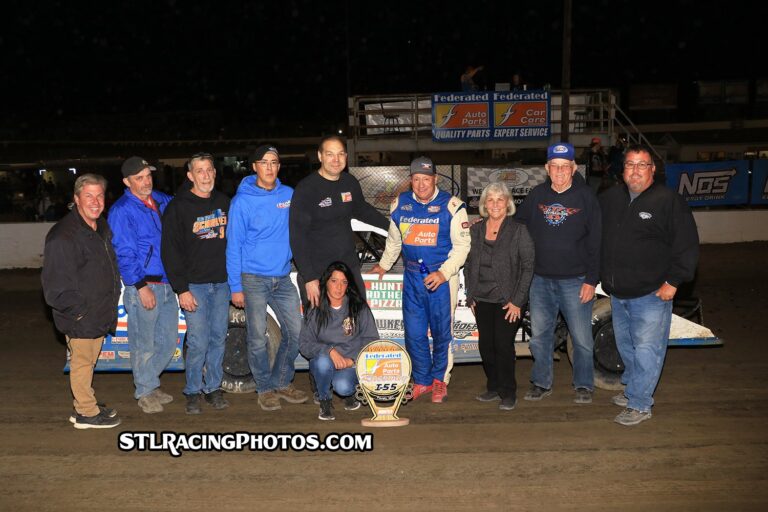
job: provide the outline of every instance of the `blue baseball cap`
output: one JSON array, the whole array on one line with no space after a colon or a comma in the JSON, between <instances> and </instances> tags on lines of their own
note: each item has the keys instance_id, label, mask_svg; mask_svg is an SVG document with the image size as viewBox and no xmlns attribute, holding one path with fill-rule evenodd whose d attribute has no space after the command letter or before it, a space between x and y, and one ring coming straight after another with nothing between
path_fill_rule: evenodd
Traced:
<instances>
[{"instance_id":1,"label":"blue baseball cap","mask_svg":"<svg viewBox=\"0 0 768 512\"><path fill-rule=\"evenodd\" d=\"M558 158L573 161L575 161L575 152L574 148L571 144L567 143L556 143L548 147L547 156L547 161Z\"/></svg>"}]
</instances>

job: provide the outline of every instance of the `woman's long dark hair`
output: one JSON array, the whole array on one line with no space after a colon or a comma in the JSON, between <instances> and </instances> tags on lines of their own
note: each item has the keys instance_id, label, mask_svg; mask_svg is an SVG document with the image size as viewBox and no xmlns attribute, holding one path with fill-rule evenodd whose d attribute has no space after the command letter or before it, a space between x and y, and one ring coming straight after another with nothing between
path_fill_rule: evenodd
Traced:
<instances>
[{"instance_id":1,"label":"woman's long dark hair","mask_svg":"<svg viewBox=\"0 0 768 512\"><path fill-rule=\"evenodd\" d=\"M363 299L357 287L353 273L345 263L339 261L335 261L329 265L320 278L320 295L319 306L316 308L311 308L305 317L305 321L309 321L311 314L313 314L319 331L328 323L332 309L327 294L327 284L334 271L338 271L343 273L348 283L346 294L348 301L348 311L353 325L353 329L356 329L358 317L360 313L367 305Z\"/></svg>"}]
</instances>

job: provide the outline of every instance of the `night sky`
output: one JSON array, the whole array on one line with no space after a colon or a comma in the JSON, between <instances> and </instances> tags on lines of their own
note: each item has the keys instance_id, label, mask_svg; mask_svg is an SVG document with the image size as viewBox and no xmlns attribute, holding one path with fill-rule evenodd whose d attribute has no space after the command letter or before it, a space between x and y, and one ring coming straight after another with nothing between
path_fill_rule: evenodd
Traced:
<instances>
[{"instance_id":1,"label":"night sky","mask_svg":"<svg viewBox=\"0 0 768 512\"><path fill-rule=\"evenodd\" d=\"M24 125L27 138L40 123L62 123L89 116L128 115L185 110L217 110L227 119L248 120L270 130L301 134L345 123L347 90L353 94L458 91L460 75L467 64L486 66L476 80L492 89L494 82L509 82L513 71L520 71L529 84L561 86L562 1L358 1L200 2L173 0L114 2L16 1L4 2L0 47L4 71L0 86L3 138L15 138L14 126ZM627 87L633 83L678 83L686 87L699 79L751 79L768 76L760 60L768 46L760 36L766 24L759 12L746 8L747 3L680 0L658 2L573 0L572 87Z\"/></svg>"}]
</instances>

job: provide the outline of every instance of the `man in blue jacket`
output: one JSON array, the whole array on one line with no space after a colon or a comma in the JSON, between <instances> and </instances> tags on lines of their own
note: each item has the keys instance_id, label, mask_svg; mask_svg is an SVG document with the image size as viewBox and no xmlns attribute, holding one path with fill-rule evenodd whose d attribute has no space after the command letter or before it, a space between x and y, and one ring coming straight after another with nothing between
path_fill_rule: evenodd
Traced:
<instances>
[{"instance_id":1,"label":"man in blue jacket","mask_svg":"<svg viewBox=\"0 0 768 512\"><path fill-rule=\"evenodd\" d=\"M113 233L113 243L124 288L123 300L128 318L128 334L136 400L144 413L157 413L163 411L163 405L171 402L174 398L160 389L160 375L173 357L178 341L178 305L176 297L169 283L161 261L161 217L170 199L169 195L153 190L152 174L156 169L141 157L133 156L124 161L121 169L126 187L124 195L116 201L109 211L108 221Z\"/></svg>"},{"instance_id":2,"label":"man in blue jacket","mask_svg":"<svg viewBox=\"0 0 768 512\"><path fill-rule=\"evenodd\" d=\"M293 403L304 403L308 394L293 387L294 363L298 353L298 339L301 328L300 298L290 276L292 254L289 239L289 210L294 189L282 184L278 178L280 164L278 151L274 146L264 145L256 149L252 157L252 166L256 174L243 179L231 204L226 260L232 303L246 311L248 362L255 381L260 408L269 411L281 409L280 399ZM267 348L266 330L267 305L273 309L281 326L281 342L271 368Z\"/></svg>"}]
</instances>

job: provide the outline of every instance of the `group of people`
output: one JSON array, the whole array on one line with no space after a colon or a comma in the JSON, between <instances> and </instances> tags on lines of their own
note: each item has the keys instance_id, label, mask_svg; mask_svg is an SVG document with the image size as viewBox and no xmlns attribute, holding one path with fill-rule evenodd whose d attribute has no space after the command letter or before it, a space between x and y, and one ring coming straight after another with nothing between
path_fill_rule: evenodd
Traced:
<instances>
[{"instance_id":1,"label":"group of people","mask_svg":"<svg viewBox=\"0 0 768 512\"><path fill-rule=\"evenodd\" d=\"M673 301L678 285L693 278L698 260L698 235L692 213L682 197L654 180L655 165L648 148L641 145L628 146L623 156L623 185L610 188L597 197L577 171L573 145L560 143L548 147L546 181L532 189L517 211L507 188L501 183L490 183L480 197L481 222L472 226L472 249L464 269L467 301L476 316L479 333L479 345L488 388L476 397L482 402L499 401L501 410L514 409L516 401L514 334L517 330L523 305L529 304L531 331L530 347L534 362L525 400L538 401L552 394L555 335L559 313L564 318L573 343L573 374L574 402L581 404L592 403L594 346L591 319L597 282L611 295L614 334L625 368L622 378L625 389L611 400L623 409L613 420L628 427L651 418L653 397L663 365L670 330Z\"/></svg>"},{"instance_id":2,"label":"group of people","mask_svg":"<svg viewBox=\"0 0 768 512\"><path fill-rule=\"evenodd\" d=\"M173 198L153 189L153 166L140 157L131 157L121 165L125 192L103 219L106 180L90 173L76 179L73 210L47 234L42 278L44 294L70 350L70 381L75 410L70 419L76 428L112 428L121 422L115 410L97 402L90 383L105 335L115 330L122 279L136 400L143 413L158 413L174 398L160 387L160 376L176 350L179 306L187 323L184 394L187 414L201 414L204 401L216 410L229 407L220 387L230 302L246 311L248 359L261 409L281 410L281 401L304 404L310 395L294 386L294 360L300 351L309 361L311 381L321 420L334 420L333 392L342 397L347 411L361 407L355 396L355 358L366 343L379 339L374 319L368 305L350 221L354 218L388 231L384 255L371 272L382 278L402 253L405 345L412 360L413 400L430 393L433 404L446 401L452 365L452 318L457 302L460 269L464 268L467 302L477 318L479 346L488 385L476 398L484 402L500 401L499 409L513 410L517 402L514 340L526 303L530 304L534 366L525 400L538 401L552 393L554 336L559 311L565 319L574 344L573 379L576 403L591 403L593 390L591 308L598 280L611 295L616 339L625 367L625 391L612 400L626 409L615 420L629 426L651 418L652 397L663 364L676 286L694 276L699 242L691 213L680 196L653 181L655 166L647 148L632 145L625 153L623 184L596 197L577 172L573 147L565 142L548 148L547 181L533 189L518 211L504 183L492 183L481 193L480 220L470 227L465 203L437 187L438 177L433 161L421 156L410 163L411 188L393 200L388 219L365 201L358 181L345 170L348 158L343 138L325 137L318 147L319 168L292 189L279 181L280 153L274 145L261 146L250 156L254 174L242 180L233 199L214 189L216 171L211 153L193 154L187 165L187 180ZM273 360L268 356L267 306L273 310L281 327L281 340ZM298 272L298 292L290 277L292 259Z\"/></svg>"}]
</instances>

